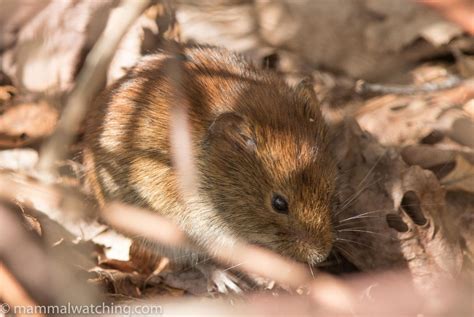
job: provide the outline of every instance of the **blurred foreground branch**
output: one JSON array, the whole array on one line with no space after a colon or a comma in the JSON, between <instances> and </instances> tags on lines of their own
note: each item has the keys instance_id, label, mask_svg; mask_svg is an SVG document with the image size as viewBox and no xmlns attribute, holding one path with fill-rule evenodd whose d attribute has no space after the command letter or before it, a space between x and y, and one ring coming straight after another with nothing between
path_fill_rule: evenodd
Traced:
<instances>
[{"instance_id":1,"label":"blurred foreground branch","mask_svg":"<svg viewBox=\"0 0 474 317\"><path fill-rule=\"evenodd\" d=\"M474 35L474 2L471 0L417 0L420 2L435 9L436 10L447 18L458 24L462 27L468 32L472 35Z\"/></svg>"},{"instance_id":2,"label":"blurred foreground branch","mask_svg":"<svg viewBox=\"0 0 474 317\"><path fill-rule=\"evenodd\" d=\"M45 305L59 305L68 303L83 304L89 304L99 302L101 297L90 285L86 285L83 281L78 280L68 268L56 261L46 252L37 239L23 227L20 220L15 211L15 207L11 204L0 201L0 222L2 225L2 233L0 236L0 260L18 281L35 302Z\"/></svg>"},{"instance_id":3,"label":"blurred foreground branch","mask_svg":"<svg viewBox=\"0 0 474 317\"><path fill-rule=\"evenodd\" d=\"M275 280L280 283L291 286L295 288L308 283L311 279L311 276L304 266L300 264L282 257L270 251L240 242L230 249L220 248L217 246L209 246L207 252L214 255L217 260L228 265L235 266L244 271L266 277ZM168 220L161 216L135 207L115 203L107 206L102 211L103 218L113 227L132 235L137 235L169 246L182 248L191 246L190 242L179 228Z\"/></svg>"},{"instance_id":4,"label":"blurred foreground branch","mask_svg":"<svg viewBox=\"0 0 474 317\"><path fill-rule=\"evenodd\" d=\"M9 305L16 306L34 306L35 304L15 278L11 274L0 261L0 279L2 287L0 287L0 298L6 301ZM3 310L6 310L11 307L2 306ZM0 314L5 311L0 310ZM39 316L34 314L31 316Z\"/></svg>"},{"instance_id":5,"label":"blurred foreground branch","mask_svg":"<svg viewBox=\"0 0 474 317\"><path fill-rule=\"evenodd\" d=\"M89 107L94 97L104 85L106 80L106 75L108 67L122 38L129 29L132 24L151 3L147 0L140 0L138 1L123 1L121 6L117 8L119 14L114 16L109 20L106 28L93 48L86 58L84 65L79 74L76 82L77 82L67 101L62 114L55 131L48 141L42 146L38 168L40 171L49 172L53 172L55 162L62 159L67 155L68 147L72 142L77 131L86 114Z\"/></svg>"}]
</instances>

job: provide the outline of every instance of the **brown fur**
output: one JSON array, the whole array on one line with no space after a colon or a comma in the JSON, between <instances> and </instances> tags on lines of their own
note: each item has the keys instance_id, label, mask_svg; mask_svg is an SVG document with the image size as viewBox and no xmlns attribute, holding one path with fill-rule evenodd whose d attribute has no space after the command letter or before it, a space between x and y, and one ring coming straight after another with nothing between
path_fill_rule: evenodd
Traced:
<instances>
[{"instance_id":1,"label":"brown fur","mask_svg":"<svg viewBox=\"0 0 474 317\"><path fill-rule=\"evenodd\" d=\"M239 56L219 48L186 48L183 56L160 54L145 58L124 78L104 92L98 99L87 123L85 152L86 178L101 203L114 199L148 208L173 219L202 247L210 243L222 243L237 238L268 247L284 255L313 264L321 261L327 256L333 241L331 202L335 185L336 166L329 152L326 128L314 97L304 88L290 88L274 73L258 70ZM169 129L170 107L181 98L188 100L188 115L192 132L195 157L199 174L199 196L185 202L179 195L176 172L173 167L170 152ZM278 193L288 198L289 215L277 214L271 207L272 193ZM170 75L167 71L177 64L181 72L180 78Z\"/></svg>"}]
</instances>

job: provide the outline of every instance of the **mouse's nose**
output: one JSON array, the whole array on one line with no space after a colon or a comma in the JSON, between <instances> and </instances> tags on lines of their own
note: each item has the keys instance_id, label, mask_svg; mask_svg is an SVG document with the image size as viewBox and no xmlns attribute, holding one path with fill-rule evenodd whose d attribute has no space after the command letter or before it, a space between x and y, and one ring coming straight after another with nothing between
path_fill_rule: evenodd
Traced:
<instances>
[{"instance_id":1,"label":"mouse's nose","mask_svg":"<svg viewBox=\"0 0 474 317\"><path fill-rule=\"evenodd\" d=\"M296 257L303 261L314 265L320 263L326 259L331 251L333 245L334 239L333 234L331 230L323 230L323 228L318 228L318 230L302 230L298 232L295 232L296 238L296 246L294 251L299 254Z\"/></svg>"}]
</instances>

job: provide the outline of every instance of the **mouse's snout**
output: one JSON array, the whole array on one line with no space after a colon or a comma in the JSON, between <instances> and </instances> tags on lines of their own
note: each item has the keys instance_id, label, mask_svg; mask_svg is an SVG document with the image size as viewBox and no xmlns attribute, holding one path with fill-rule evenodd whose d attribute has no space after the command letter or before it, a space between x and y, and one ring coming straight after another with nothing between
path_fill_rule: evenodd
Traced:
<instances>
[{"instance_id":1,"label":"mouse's snout","mask_svg":"<svg viewBox=\"0 0 474 317\"><path fill-rule=\"evenodd\" d=\"M328 257L333 245L334 239L331 231L327 233L322 233L315 236L312 236L308 239L300 240L299 243L302 244L303 257L305 257L307 262L312 264L316 264L322 262Z\"/></svg>"},{"instance_id":2,"label":"mouse's snout","mask_svg":"<svg viewBox=\"0 0 474 317\"><path fill-rule=\"evenodd\" d=\"M300 261L306 262L313 265L320 263L327 258L332 248L334 241L334 234L329 225L323 225L318 223L316 226L306 224L301 226L297 226L296 230L294 231L295 245L293 257L294 257Z\"/></svg>"}]
</instances>

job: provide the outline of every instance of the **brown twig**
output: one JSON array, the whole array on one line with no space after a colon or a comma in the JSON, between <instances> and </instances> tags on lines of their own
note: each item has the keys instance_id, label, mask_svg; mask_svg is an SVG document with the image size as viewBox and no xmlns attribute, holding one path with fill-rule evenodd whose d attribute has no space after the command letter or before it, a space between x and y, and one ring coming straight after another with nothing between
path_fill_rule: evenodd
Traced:
<instances>
[{"instance_id":1,"label":"brown twig","mask_svg":"<svg viewBox=\"0 0 474 317\"><path fill-rule=\"evenodd\" d=\"M130 1L124 0L119 8L117 8L118 12L109 20L106 28L103 32L86 59L84 65L79 74L75 85L67 101L61 117L54 133L41 148L40 154L40 159L37 166L39 170L48 173L54 171L54 165L57 161L65 158L67 154L68 148L74 139L75 134L78 130L94 97L105 84L107 69L122 38L129 29L132 24L150 4L149 0Z\"/></svg>"},{"instance_id":2,"label":"brown twig","mask_svg":"<svg viewBox=\"0 0 474 317\"><path fill-rule=\"evenodd\" d=\"M358 80L355 85L354 89L356 93L361 94L373 93L380 94L412 95L417 94L434 92L454 88L463 83L462 79L457 76L451 75L447 79L442 82L438 83L426 83L422 85L418 86L410 85L396 85L374 84L368 83L362 80Z\"/></svg>"}]
</instances>

